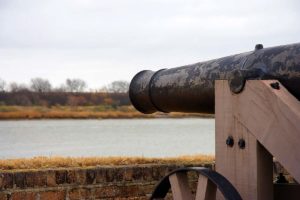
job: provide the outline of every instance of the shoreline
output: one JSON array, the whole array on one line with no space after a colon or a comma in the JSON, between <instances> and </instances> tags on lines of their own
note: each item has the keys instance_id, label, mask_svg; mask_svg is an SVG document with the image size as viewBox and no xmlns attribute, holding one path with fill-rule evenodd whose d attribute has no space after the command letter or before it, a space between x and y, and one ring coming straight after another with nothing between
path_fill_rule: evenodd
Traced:
<instances>
[{"instance_id":1,"label":"shoreline","mask_svg":"<svg viewBox=\"0 0 300 200\"><path fill-rule=\"evenodd\" d=\"M214 118L214 114L198 113L165 113L143 114L138 112L131 106L124 106L115 108L99 106L82 106L78 107L64 106L44 107L38 106L32 106L28 107L22 106L0 106L0 121L11 120L22 120L57 119L55 120L62 119L148 119L171 118Z\"/></svg>"}]
</instances>

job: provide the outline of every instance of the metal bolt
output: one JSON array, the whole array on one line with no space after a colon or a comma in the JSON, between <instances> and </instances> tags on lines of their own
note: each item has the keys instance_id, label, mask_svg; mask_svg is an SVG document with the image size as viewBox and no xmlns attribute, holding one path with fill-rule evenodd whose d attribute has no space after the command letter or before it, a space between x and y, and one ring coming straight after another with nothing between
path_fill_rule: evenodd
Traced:
<instances>
[{"instance_id":1,"label":"metal bolt","mask_svg":"<svg viewBox=\"0 0 300 200\"><path fill-rule=\"evenodd\" d=\"M227 146L232 147L234 144L234 140L232 136L228 136L228 139L227 137L226 142Z\"/></svg>"},{"instance_id":2,"label":"metal bolt","mask_svg":"<svg viewBox=\"0 0 300 200\"><path fill-rule=\"evenodd\" d=\"M280 85L279 82L273 82L275 83L271 83L270 86L274 89L279 90L280 89Z\"/></svg>"},{"instance_id":3,"label":"metal bolt","mask_svg":"<svg viewBox=\"0 0 300 200\"><path fill-rule=\"evenodd\" d=\"M263 45L261 44L256 44L255 48L255 52L257 50L263 49Z\"/></svg>"},{"instance_id":4,"label":"metal bolt","mask_svg":"<svg viewBox=\"0 0 300 200\"><path fill-rule=\"evenodd\" d=\"M240 149L244 149L246 145L245 142L245 140L243 139L239 139L238 144L238 145Z\"/></svg>"}]
</instances>

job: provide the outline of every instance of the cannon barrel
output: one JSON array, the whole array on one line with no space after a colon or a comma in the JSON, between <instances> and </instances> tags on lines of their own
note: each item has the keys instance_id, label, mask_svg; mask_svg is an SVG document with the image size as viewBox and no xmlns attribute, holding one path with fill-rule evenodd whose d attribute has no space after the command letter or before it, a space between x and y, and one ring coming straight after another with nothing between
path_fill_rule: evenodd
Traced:
<instances>
[{"instance_id":1,"label":"cannon barrel","mask_svg":"<svg viewBox=\"0 0 300 200\"><path fill-rule=\"evenodd\" d=\"M144 70L135 75L130 84L129 95L132 103L136 109L143 113L152 113L157 111L168 112L189 112L214 113L214 80L229 80L231 90L236 93L241 92L244 86L246 80L253 79L275 79L279 81L299 100L300 98L300 43L293 44L267 48L263 48L262 45L256 45L255 50L248 52L184 66L170 69L164 69L157 71Z\"/></svg>"}]
</instances>

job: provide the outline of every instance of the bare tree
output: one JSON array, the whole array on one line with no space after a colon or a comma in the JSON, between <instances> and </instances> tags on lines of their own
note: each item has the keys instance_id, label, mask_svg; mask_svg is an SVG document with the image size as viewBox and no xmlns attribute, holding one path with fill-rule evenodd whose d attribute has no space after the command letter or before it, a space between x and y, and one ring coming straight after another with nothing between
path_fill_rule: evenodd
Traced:
<instances>
[{"instance_id":1,"label":"bare tree","mask_svg":"<svg viewBox=\"0 0 300 200\"><path fill-rule=\"evenodd\" d=\"M4 92L5 91L6 83L5 81L0 78L0 92Z\"/></svg>"},{"instance_id":2,"label":"bare tree","mask_svg":"<svg viewBox=\"0 0 300 200\"><path fill-rule=\"evenodd\" d=\"M31 81L30 88L35 92L50 92L52 88L52 87L50 83L47 79L38 78L35 78L31 79Z\"/></svg>"},{"instance_id":3,"label":"bare tree","mask_svg":"<svg viewBox=\"0 0 300 200\"><path fill-rule=\"evenodd\" d=\"M67 92L67 89L65 84L61 84L61 85L52 89L53 92Z\"/></svg>"},{"instance_id":4,"label":"bare tree","mask_svg":"<svg viewBox=\"0 0 300 200\"><path fill-rule=\"evenodd\" d=\"M113 81L112 83L108 85L107 90L108 92L113 93L124 93L128 92L129 88L129 82L125 81Z\"/></svg>"},{"instance_id":5,"label":"bare tree","mask_svg":"<svg viewBox=\"0 0 300 200\"><path fill-rule=\"evenodd\" d=\"M104 93L108 93L108 88L105 86L102 87L96 90L98 92Z\"/></svg>"},{"instance_id":6,"label":"bare tree","mask_svg":"<svg viewBox=\"0 0 300 200\"><path fill-rule=\"evenodd\" d=\"M28 91L29 91L28 87L24 84L19 84L15 82L13 82L9 84L9 91L13 92Z\"/></svg>"},{"instance_id":7,"label":"bare tree","mask_svg":"<svg viewBox=\"0 0 300 200\"><path fill-rule=\"evenodd\" d=\"M83 92L87 87L87 85L85 81L80 79L67 79L66 82L66 91L71 92Z\"/></svg>"}]
</instances>

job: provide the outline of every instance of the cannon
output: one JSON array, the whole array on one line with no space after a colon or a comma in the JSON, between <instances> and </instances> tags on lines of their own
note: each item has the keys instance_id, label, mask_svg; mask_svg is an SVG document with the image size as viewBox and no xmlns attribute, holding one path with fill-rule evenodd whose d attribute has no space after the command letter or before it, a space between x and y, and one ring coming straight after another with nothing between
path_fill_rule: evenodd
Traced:
<instances>
[{"instance_id":1,"label":"cannon","mask_svg":"<svg viewBox=\"0 0 300 200\"><path fill-rule=\"evenodd\" d=\"M300 192L300 130L300 43L265 48L260 44L256 45L253 51L170 69L163 69L158 71L144 70L135 75L130 83L129 96L134 107L142 113L149 114L157 111L164 112L215 113L215 136L216 140L215 171L201 168L185 168L173 171L160 181L153 193L151 199L164 199L171 188L174 199L239 199L251 200L286 199L299 199ZM294 184L273 184L273 161L274 157L288 171L295 180ZM196 194L189 192L186 171L196 171L199 175L199 179Z\"/></svg>"},{"instance_id":2,"label":"cannon","mask_svg":"<svg viewBox=\"0 0 300 200\"><path fill-rule=\"evenodd\" d=\"M213 60L170 69L163 69L156 72L148 70L139 72L131 81L129 93L131 101L136 109L144 113L152 113L156 111L169 112L173 111L184 112L191 112L214 113L214 84L215 80L228 80L232 91L236 93L241 92L244 86L246 80L255 79L275 79L279 81L296 97L300 100L300 44L294 44L263 49L263 45L256 45L255 50L253 51L230 56Z\"/></svg>"}]
</instances>

